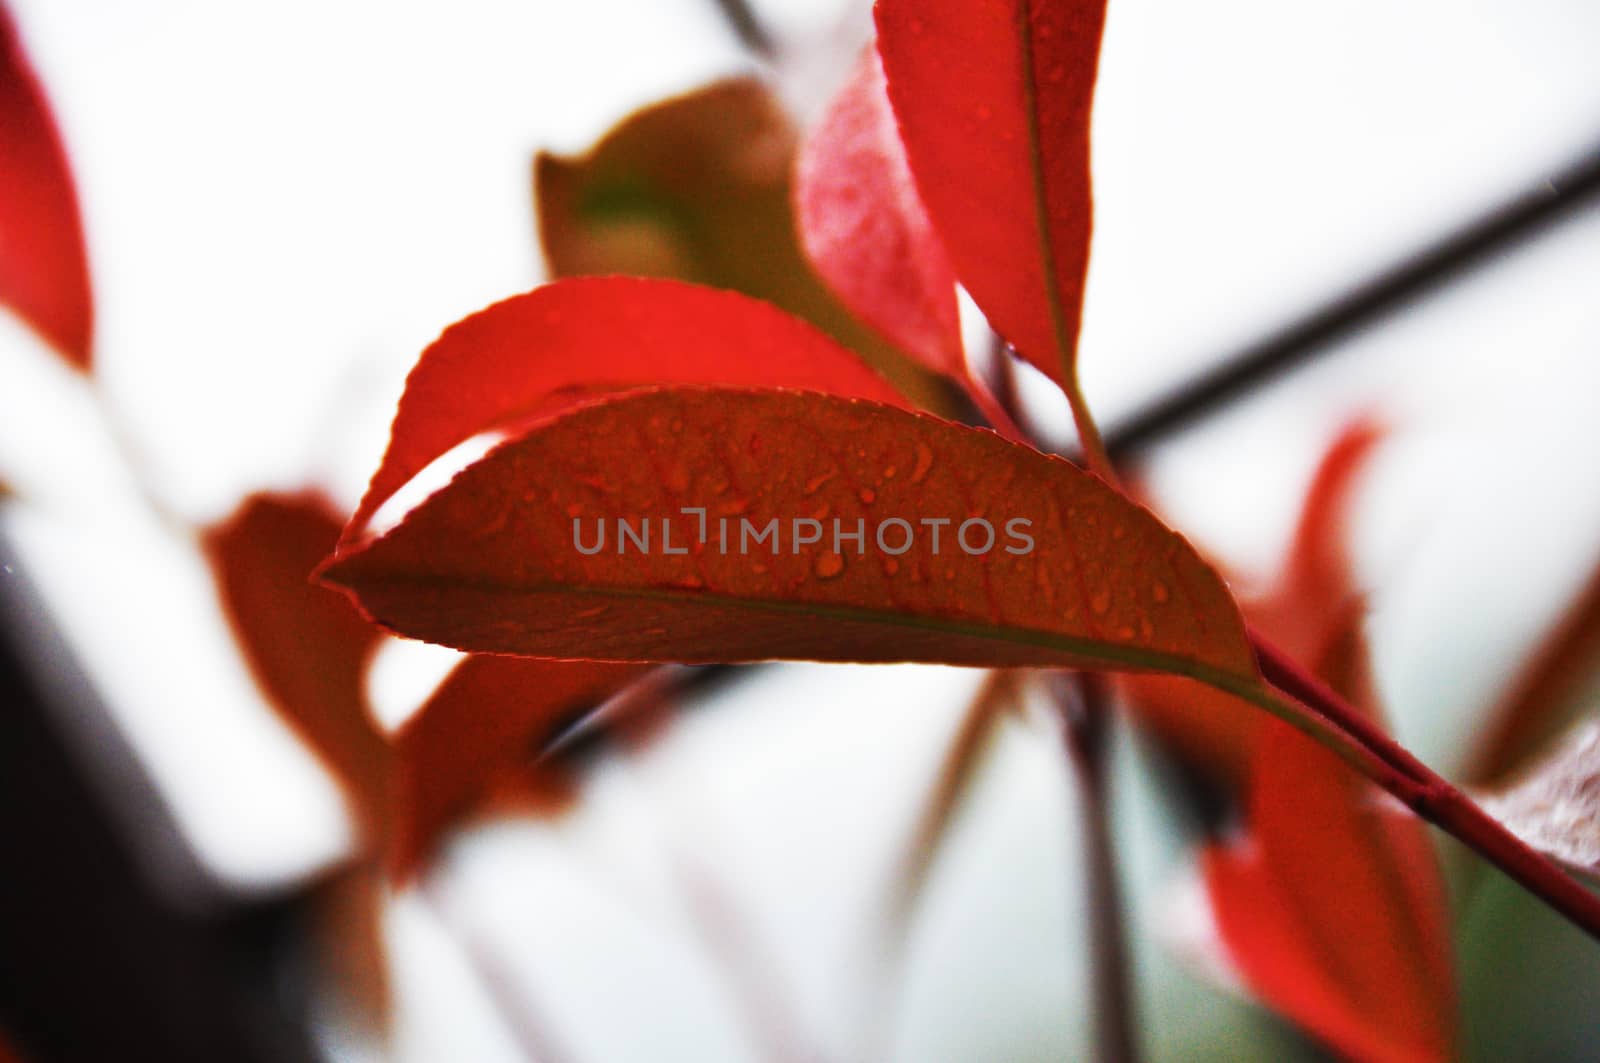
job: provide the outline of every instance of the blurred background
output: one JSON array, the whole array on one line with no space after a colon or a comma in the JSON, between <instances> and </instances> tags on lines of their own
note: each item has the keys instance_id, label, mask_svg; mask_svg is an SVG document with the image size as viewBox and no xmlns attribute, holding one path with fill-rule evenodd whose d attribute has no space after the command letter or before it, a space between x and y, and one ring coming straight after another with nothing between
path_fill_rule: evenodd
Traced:
<instances>
[{"instance_id":1,"label":"blurred background","mask_svg":"<svg viewBox=\"0 0 1600 1063\"><path fill-rule=\"evenodd\" d=\"M869 7L854 0L755 0L764 53L718 0L202 3L197 0L9 0L70 152L84 213L96 299L95 383L67 371L20 321L0 313L0 478L16 497L2 507L5 734L0 750L0 1024L36 1059L735 1061L766 1057L761 1038L784 1029L795 1060L1012 1061L1086 1058L1090 1039L1075 796L1051 734L1014 719L997 732L910 919L894 993L874 996L887 890L980 675L935 667L772 666L715 686L648 743L605 745L587 759L578 801L558 817L505 816L456 834L421 884L386 895L381 923L393 1025L383 1037L352 1017L351 988L325 956L312 897L347 856L355 836L342 791L264 699L233 641L199 547L175 525L218 523L251 491L317 486L348 509L376 465L406 371L442 326L543 278L531 175L536 151L580 154L635 108L734 74L765 78L801 125L815 118L870 35ZM1246 355L1296 364L1141 447L1142 476L1169 519L1249 582L1276 569L1315 463L1342 424L1375 411L1392 429L1363 479L1352 524L1382 699L1402 741L1446 775L1462 765L1473 729L1600 559L1600 6L1586 0L1350 0L1342 4L1112 0L1094 122L1096 225L1081 359L1090 402L1114 432L1186 382ZM1118 743L1115 800L1145 1046L1151 1059L1320 1058L1307 1040L1207 972L1182 945L1204 930L1183 884L1189 846L1147 750L1125 733ZM1600 1057L1600 950L1492 875L1455 894L1466 1040L1475 1059L1563 1060ZM397 641L380 650L367 683L385 727L405 720L454 658Z\"/></svg>"}]
</instances>

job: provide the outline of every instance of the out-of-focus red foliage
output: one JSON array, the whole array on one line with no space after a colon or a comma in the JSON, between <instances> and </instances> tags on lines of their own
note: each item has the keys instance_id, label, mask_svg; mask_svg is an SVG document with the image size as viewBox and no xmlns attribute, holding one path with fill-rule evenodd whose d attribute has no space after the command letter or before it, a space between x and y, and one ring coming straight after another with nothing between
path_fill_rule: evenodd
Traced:
<instances>
[{"instance_id":1,"label":"out-of-focus red foliage","mask_svg":"<svg viewBox=\"0 0 1600 1063\"><path fill-rule=\"evenodd\" d=\"M0 5L0 298L51 343L72 367L87 372L92 358L93 309L86 248L75 188L66 153L44 92L25 53L16 24L4 5Z\"/></svg>"}]
</instances>

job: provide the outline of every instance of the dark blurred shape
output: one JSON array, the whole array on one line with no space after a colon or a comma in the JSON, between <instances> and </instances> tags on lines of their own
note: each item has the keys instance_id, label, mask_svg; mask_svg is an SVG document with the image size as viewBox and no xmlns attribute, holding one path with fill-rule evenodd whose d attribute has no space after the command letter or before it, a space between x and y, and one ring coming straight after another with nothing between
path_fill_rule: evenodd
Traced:
<instances>
[{"instance_id":1,"label":"dark blurred shape","mask_svg":"<svg viewBox=\"0 0 1600 1063\"><path fill-rule=\"evenodd\" d=\"M174 827L131 753L109 727L103 707L21 577L10 545L0 538L0 818L0 850L6 861L0 877L0 1022L30 1063L124 1060L287 1063L316 1058L307 1036L295 958L285 947L299 920L293 899L202 913L186 909L148 877L152 862L142 849L169 845ZM136 819L148 820L149 832L130 837L128 808L114 808L112 802L142 804ZM95 730L94 757L86 756L82 734Z\"/></svg>"}]
</instances>

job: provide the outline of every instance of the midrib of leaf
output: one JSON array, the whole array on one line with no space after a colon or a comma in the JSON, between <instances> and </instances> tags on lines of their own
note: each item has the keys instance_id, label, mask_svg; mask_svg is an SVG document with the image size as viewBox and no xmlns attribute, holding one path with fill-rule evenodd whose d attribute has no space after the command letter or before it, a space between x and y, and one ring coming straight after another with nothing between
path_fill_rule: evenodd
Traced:
<instances>
[{"instance_id":1,"label":"midrib of leaf","mask_svg":"<svg viewBox=\"0 0 1600 1063\"><path fill-rule=\"evenodd\" d=\"M1041 143L1032 47L1031 0L1016 0L1016 22L1020 51L1020 65L1033 199L1034 230L1043 272L1045 295L1063 378L1075 390L1076 368L1072 345L1068 341L1064 309L1060 304L1057 266L1049 231L1049 208Z\"/></svg>"},{"instance_id":2,"label":"midrib of leaf","mask_svg":"<svg viewBox=\"0 0 1600 1063\"><path fill-rule=\"evenodd\" d=\"M562 583L515 585L422 573L379 575L375 582L429 588L449 588L508 595L559 594L711 605L760 613L812 616L830 620L863 621L883 626L944 633L1004 643L1053 649L1088 660L1187 677L1237 693L1244 688L1259 686L1259 679L1209 665L1195 658L1023 627L977 623L892 610L884 610L827 603L808 603L769 598L745 597L704 590L682 591L666 588L630 588Z\"/></svg>"}]
</instances>

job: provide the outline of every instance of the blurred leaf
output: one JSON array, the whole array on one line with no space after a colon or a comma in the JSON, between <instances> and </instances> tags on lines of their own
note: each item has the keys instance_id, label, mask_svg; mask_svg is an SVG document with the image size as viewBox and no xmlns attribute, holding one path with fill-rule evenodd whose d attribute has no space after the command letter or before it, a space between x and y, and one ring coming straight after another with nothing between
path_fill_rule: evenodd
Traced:
<instances>
[{"instance_id":1,"label":"blurred leaf","mask_svg":"<svg viewBox=\"0 0 1600 1063\"><path fill-rule=\"evenodd\" d=\"M1521 780L1500 795L1481 798L1481 805L1533 848L1568 867L1600 881L1600 724L1590 720L1578 728L1551 754L1532 766Z\"/></svg>"},{"instance_id":2,"label":"blurred leaf","mask_svg":"<svg viewBox=\"0 0 1600 1063\"><path fill-rule=\"evenodd\" d=\"M621 122L584 155L570 158L541 152L535 160L535 183L541 243L552 276L617 274L672 278L738 291L769 302L816 325L883 372L918 405L948 412L948 392L849 314L821 282L800 249L791 200L797 134L788 116L766 87L754 79L727 80L644 109Z\"/></svg>"},{"instance_id":3,"label":"blurred leaf","mask_svg":"<svg viewBox=\"0 0 1600 1063\"><path fill-rule=\"evenodd\" d=\"M1295 660L1313 662L1338 635L1360 598L1345 545L1350 497L1366 462L1385 432L1375 421L1357 420L1342 430L1315 471L1287 557L1269 593L1240 601L1246 617ZM1216 779L1235 785L1248 776L1255 743L1266 720L1257 709L1224 693L1178 677L1144 675L1126 677L1123 682L1138 721Z\"/></svg>"},{"instance_id":4,"label":"blurred leaf","mask_svg":"<svg viewBox=\"0 0 1600 1063\"><path fill-rule=\"evenodd\" d=\"M1600 672L1600 567L1596 567L1582 590L1488 714L1487 722L1465 775L1469 784L1486 785L1497 781L1555 736L1560 726L1584 708L1583 700Z\"/></svg>"},{"instance_id":5,"label":"blurred leaf","mask_svg":"<svg viewBox=\"0 0 1600 1063\"><path fill-rule=\"evenodd\" d=\"M365 693L365 671L380 636L342 597L312 583L309 576L336 543L342 523L339 511L320 494L304 492L296 494L254 494L225 521L204 531L201 538L226 611L247 662L269 700L342 782L370 844L381 839L385 817L389 747L370 716Z\"/></svg>"},{"instance_id":6,"label":"blurred leaf","mask_svg":"<svg viewBox=\"0 0 1600 1063\"><path fill-rule=\"evenodd\" d=\"M86 249L75 189L66 153L43 89L24 51L16 25L4 5L0 3L0 302L9 305L77 370L90 370L93 311Z\"/></svg>"},{"instance_id":7,"label":"blurred leaf","mask_svg":"<svg viewBox=\"0 0 1600 1063\"><path fill-rule=\"evenodd\" d=\"M994 328L1028 360L1060 383L1073 377L1092 222L1089 147L1090 117L1105 6L1104 0L1065 0L1050 5L1024 0L879 0L875 7L879 48L892 102L916 184L959 277Z\"/></svg>"},{"instance_id":8,"label":"blurred leaf","mask_svg":"<svg viewBox=\"0 0 1600 1063\"><path fill-rule=\"evenodd\" d=\"M1247 791L1246 833L1231 844L1209 846L1201 858L1214 921L1228 956L1222 959L1262 1001L1353 1059L1449 1059L1456 1039L1456 1012L1445 892L1423 824L1408 812L1390 813L1374 791L1331 753L1243 702L1183 680L1135 675L1124 680L1136 718L1217 778ZM1347 548L1348 510L1359 475L1384 433L1376 422L1359 419L1340 432L1314 474L1284 565L1268 594L1242 603L1246 616L1281 647L1371 716L1379 715L1361 628L1366 605L1356 585Z\"/></svg>"},{"instance_id":9,"label":"blurred leaf","mask_svg":"<svg viewBox=\"0 0 1600 1063\"><path fill-rule=\"evenodd\" d=\"M1246 835L1232 844L1207 848L1202 861L1217 924L1232 960L1250 988L1267 1003L1349 1058L1368 1060L1443 1060L1455 1057L1456 1035L1455 983L1445 898L1434 852L1419 819L1395 814L1333 754L1277 721L1268 721L1256 754Z\"/></svg>"},{"instance_id":10,"label":"blurred leaf","mask_svg":"<svg viewBox=\"0 0 1600 1063\"><path fill-rule=\"evenodd\" d=\"M583 710L593 708L646 669L636 665L534 661L507 657L473 656L461 662L396 736L395 806L396 824L389 870L401 880L413 874L430 853L443 832L490 793L507 798L504 770L529 763L540 746ZM522 783L515 791L524 803L538 796L545 811L566 796L559 772L521 773Z\"/></svg>"},{"instance_id":11,"label":"blurred leaf","mask_svg":"<svg viewBox=\"0 0 1600 1063\"><path fill-rule=\"evenodd\" d=\"M382 895L369 855L383 845L388 832L389 744L373 722L365 692L365 673L380 635L341 597L311 583L310 574L336 543L343 523L340 511L318 492L250 495L227 520L202 532L202 544L242 652L271 703L339 780L360 826L366 850L355 863L317 884L311 898L316 934L333 979L354 1011L351 1017L377 1031L386 1027L390 1006L382 923Z\"/></svg>"},{"instance_id":12,"label":"blurred leaf","mask_svg":"<svg viewBox=\"0 0 1600 1063\"><path fill-rule=\"evenodd\" d=\"M496 448L372 543L335 558L323 577L350 590L374 618L397 632L475 652L605 660L735 662L778 658L1175 670L1250 689L1259 681L1240 617L1221 581L1182 540L1141 508L1067 462L973 429L881 405L818 394L666 387L583 406ZM819 514L842 522L898 518L914 529L925 515L965 520L986 512L995 518L993 550L976 557L958 553L949 527L940 554L928 534L915 534L901 556L833 548L750 555L714 549L720 513L755 526ZM579 520L677 521L680 551L582 553L573 538ZM1019 542L999 526L1016 517L1033 521L1037 544L1015 555L1000 547ZM681 509L697 504L710 516L702 543L691 551L697 525Z\"/></svg>"},{"instance_id":13,"label":"blurred leaf","mask_svg":"<svg viewBox=\"0 0 1600 1063\"><path fill-rule=\"evenodd\" d=\"M930 368L964 382L967 372L956 299L955 275L917 193L888 100L881 64L875 48L866 51L846 84L803 145L797 170L797 212L805 251L832 288L857 315Z\"/></svg>"},{"instance_id":14,"label":"blurred leaf","mask_svg":"<svg viewBox=\"0 0 1600 1063\"><path fill-rule=\"evenodd\" d=\"M717 384L804 388L889 402L901 401L889 384L856 356L811 327L770 306L734 293L664 280L608 277L561 280L501 302L453 324L425 351L407 379L384 458L346 530L345 542L357 540L380 505L429 463L476 434L551 416L599 393L664 383Z\"/></svg>"}]
</instances>

